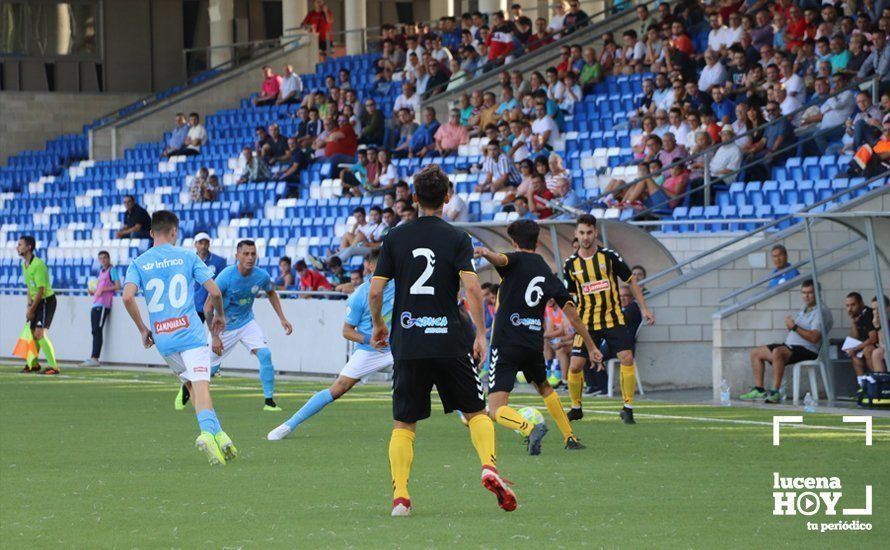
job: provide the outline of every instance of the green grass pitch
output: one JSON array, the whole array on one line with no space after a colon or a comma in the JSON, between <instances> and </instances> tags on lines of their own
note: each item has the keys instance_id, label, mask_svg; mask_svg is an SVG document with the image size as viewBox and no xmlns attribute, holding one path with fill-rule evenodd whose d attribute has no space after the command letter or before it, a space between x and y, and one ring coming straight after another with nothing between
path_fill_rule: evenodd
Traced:
<instances>
[{"instance_id":1,"label":"green grass pitch","mask_svg":"<svg viewBox=\"0 0 890 550\"><path fill-rule=\"evenodd\" d=\"M68 370L58 379L21 375L8 366L0 370L0 542L2 548L350 548L530 548L582 546L616 548L840 547L890 541L888 461L890 418L875 418L874 446L866 447L863 433L833 414L806 415L806 423L832 429L783 429L781 447L772 446L772 411L742 406L727 408L639 400L636 426L624 426L617 417L617 400L587 399L585 418L575 428L587 451L565 452L553 422L540 457L528 457L518 435L497 426L501 474L515 482L520 508L512 514L503 513L479 481L479 465L465 428L454 415L442 415L440 406L419 428L411 484L414 517L390 518L391 493L387 449L391 426L388 387L365 385L335 403L283 442L265 442L265 434L290 414L324 383L278 382L278 399L285 413L263 413L258 381L225 376L213 385L214 401L222 423L243 455L225 467L211 468L193 445L198 430L192 411L173 411L176 381L170 374ZM789 476L840 476L848 508L863 505L865 484L873 485L873 511L871 532L807 532L806 522L854 519L820 516L773 517L773 471ZM545 408L534 395L517 395L512 402Z\"/></svg>"}]
</instances>

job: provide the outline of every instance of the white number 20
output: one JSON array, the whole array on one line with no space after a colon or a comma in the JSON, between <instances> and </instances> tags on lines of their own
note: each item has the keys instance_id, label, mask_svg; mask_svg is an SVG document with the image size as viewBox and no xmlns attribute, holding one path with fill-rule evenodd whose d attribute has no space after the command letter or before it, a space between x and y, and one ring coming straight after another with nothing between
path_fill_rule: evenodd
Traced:
<instances>
[{"instance_id":1,"label":"white number 20","mask_svg":"<svg viewBox=\"0 0 890 550\"><path fill-rule=\"evenodd\" d=\"M529 307L533 307L539 304L543 296L543 290L539 285L545 281L545 277L539 276L533 278L530 282L525 293L525 299Z\"/></svg>"},{"instance_id":2,"label":"white number 20","mask_svg":"<svg viewBox=\"0 0 890 550\"><path fill-rule=\"evenodd\" d=\"M171 307L176 308L180 308L185 305L188 295L186 277L182 274L176 274L171 278L168 294L168 300ZM161 302L165 288L165 284L163 280L155 278L148 281L145 288L146 292L151 294L147 306L149 312L158 312L163 310L164 306Z\"/></svg>"},{"instance_id":3,"label":"white number 20","mask_svg":"<svg viewBox=\"0 0 890 550\"><path fill-rule=\"evenodd\" d=\"M425 248L417 248L412 251L413 258L423 257L426 261L426 267L420 276L409 289L409 294L426 295L434 295L434 287L424 285L432 276L435 264L435 254L431 249Z\"/></svg>"}]
</instances>

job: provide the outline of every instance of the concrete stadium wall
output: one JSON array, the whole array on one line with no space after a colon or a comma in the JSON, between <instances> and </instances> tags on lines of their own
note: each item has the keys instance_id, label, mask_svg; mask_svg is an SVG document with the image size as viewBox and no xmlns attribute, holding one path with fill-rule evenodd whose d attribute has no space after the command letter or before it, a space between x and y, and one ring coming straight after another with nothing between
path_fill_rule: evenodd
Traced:
<instances>
[{"instance_id":1,"label":"concrete stadium wall","mask_svg":"<svg viewBox=\"0 0 890 550\"><path fill-rule=\"evenodd\" d=\"M148 93L84 93L48 92L2 92L0 96L0 164L6 164L9 157L26 150L42 149L47 141L63 134L80 133L84 125L101 116L138 100Z\"/></svg>"},{"instance_id":2,"label":"concrete stadium wall","mask_svg":"<svg viewBox=\"0 0 890 550\"><path fill-rule=\"evenodd\" d=\"M742 312L724 321L721 330L716 330L713 314L734 302L719 302L720 298L769 274L772 267L767 246L731 263L650 299L649 304L656 317L656 326L642 328L637 351L637 362L644 388L663 389L696 388L711 388L725 377L736 395L751 382L748 352L752 346L781 341L784 337L784 316L800 308L799 290L795 289L765 301L751 310ZM871 265L866 258L820 278L827 304L831 307L835 322L831 337L842 337L849 333L849 320L843 310L843 300L846 293L855 290L871 297L874 293ZM815 243L817 253L840 245L852 239L854 235L838 225L823 222L818 225ZM797 231L782 242L789 250L789 260L793 263L809 256L805 230ZM882 195L849 208L858 211L890 210L890 194ZM821 265L850 253L853 249L846 249L820 260ZM667 245L672 252L677 249L675 242Z\"/></svg>"},{"instance_id":3,"label":"concrete stadium wall","mask_svg":"<svg viewBox=\"0 0 890 550\"><path fill-rule=\"evenodd\" d=\"M783 341L788 332L784 323L785 316L796 312L801 306L799 288L793 288L722 319L712 319L711 335L713 340L712 377L714 387L718 389L721 379L727 379L734 397L746 391L752 384L749 352L752 347ZM819 278L823 303L831 310L834 324L829 338L844 338L850 334L851 321L844 310L844 301L847 294L853 291L860 292L867 302L875 295L875 286L870 256L865 256L838 269L823 274L820 267ZM841 225L824 221L813 225L814 248L818 254L835 248L858 236ZM850 209L854 211L890 211L890 192ZM797 256L808 257L806 232L801 232L786 240L785 245ZM856 250L864 249L866 244L864 238L858 243L839 250L818 260L818 265L823 266ZM890 292L890 266L881 261L885 294ZM791 393L790 373L786 373L786 390ZM771 379L771 369L767 368L767 380ZM803 387L808 388L807 382L802 382ZM850 370L850 380L854 376Z\"/></svg>"},{"instance_id":4,"label":"concrete stadium wall","mask_svg":"<svg viewBox=\"0 0 890 550\"><path fill-rule=\"evenodd\" d=\"M295 328L291 336L285 336L276 315L266 300L259 300L255 307L255 315L268 340L276 370L292 373L319 374L336 374L341 370L347 357L347 342L342 338L341 333L346 307L346 301L316 300L282 300L285 314ZM60 296L50 333L59 360L81 362L90 356L91 347L90 296ZM105 343L100 360L105 363L167 367L155 348L145 350L121 300L116 299L105 330ZM0 302L0 358L8 360L24 324L25 295L2 295ZM257 361L240 345L223 363L223 368L258 370ZM139 300L143 318L147 320L143 301Z\"/></svg>"},{"instance_id":5,"label":"concrete stadium wall","mask_svg":"<svg viewBox=\"0 0 890 550\"><path fill-rule=\"evenodd\" d=\"M284 64L291 63L298 74L313 73L318 59L318 43L310 40L308 44L299 48L263 56L230 73L226 73L194 86L188 91L161 102L144 113L138 113L113 124L91 132L90 158L94 160L106 160L122 158L125 150L141 143L156 141L160 142L165 132L172 130L174 116L178 112L198 112L203 118L219 110L237 107L242 99L259 90L262 82L261 66L270 64L279 72ZM214 139L212 132L208 132L208 140Z\"/></svg>"}]
</instances>

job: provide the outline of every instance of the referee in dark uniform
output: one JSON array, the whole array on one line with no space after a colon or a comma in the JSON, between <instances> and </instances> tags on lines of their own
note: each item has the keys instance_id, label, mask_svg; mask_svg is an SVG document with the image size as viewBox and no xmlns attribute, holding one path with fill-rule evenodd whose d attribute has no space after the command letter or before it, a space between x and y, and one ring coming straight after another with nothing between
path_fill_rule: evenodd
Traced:
<instances>
[{"instance_id":1,"label":"referee in dark uniform","mask_svg":"<svg viewBox=\"0 0 890 550\"><path fill-rule=\"evenodd\" d=\"M473 246L469 235L455 228L441 218L443 207L450 197L448 176L436 165L429 165L414 176L414 199L422 213L421 217L392 229L383 240L379 259L371 284L369 300L373 322L372 344L376 347L385 346L388 333L382 313L383 288L390 279L395 283L391 347L394 359L393 396L394 427L389 447L389 453L394 491L392 516L410 516L411 503L407 488L413 456L416 422L431 416L430 392L435 385L446 413L459 409L467 420L472 440L482 464L482 485L495 493L501 508L509 512L516 508L516 497L499 476L496 465L494 425L486 414L483 388L472 359L481 364L485 357L485 333L481 289L473 264ZM476 329L474 342L468 341L466 329L459 313L457 298L462 282L465 288L471 317Z\"/></svg>"}]
</instances>

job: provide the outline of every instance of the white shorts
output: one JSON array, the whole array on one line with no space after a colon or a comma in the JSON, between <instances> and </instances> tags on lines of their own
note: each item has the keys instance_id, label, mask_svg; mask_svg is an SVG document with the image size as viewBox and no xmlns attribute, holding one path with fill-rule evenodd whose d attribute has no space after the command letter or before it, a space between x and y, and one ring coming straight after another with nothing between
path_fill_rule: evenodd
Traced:
<instances>
[{"instance_id":1,"label":"white shorts","mask_svg":"<svg viewBox=\"0 0 890 550\"><path fill-rule=\"evenodd\" d=\"M371 351L356 349L343 369L340 373L340 375L355 379L361 379L373 373L392 366L394 361L391 352Z\"/></svg>"},{"instance_id":2,"label":"white shorts","mask_svg":"<svg viewBox=\"0 0 890 550\"><path fill-rule=\"evenodd\" d=\"M162 356L168 365L173 371L183 382L210 381L211 351L209 346L208 345Z\"/></svg>"},{"instance_id":3,"label":"white shorts","mask_svg":"<svg viewBox=\"0 0 890 550\"><path fill-rule=\"evenodd\" d=\"M267 347L267 343L263 333L259 325L255 320L252 320L238 329L224 331L220 336L223 346L223 352L222 356L217 356L211 349L212 359L212 366L217 366L221 364L222 360L234 350L236 344L240 342L248 351L251 351Z\"/></svg>"}]
</instances>

